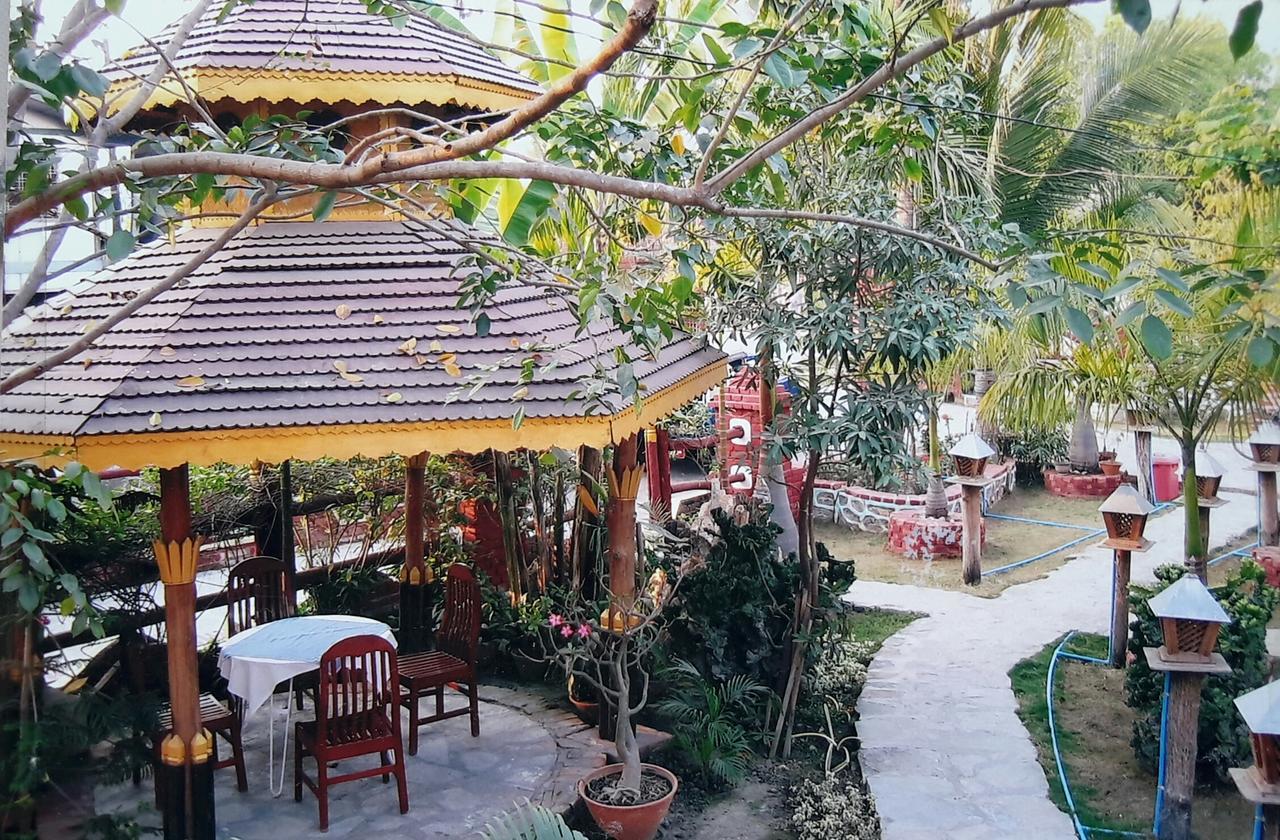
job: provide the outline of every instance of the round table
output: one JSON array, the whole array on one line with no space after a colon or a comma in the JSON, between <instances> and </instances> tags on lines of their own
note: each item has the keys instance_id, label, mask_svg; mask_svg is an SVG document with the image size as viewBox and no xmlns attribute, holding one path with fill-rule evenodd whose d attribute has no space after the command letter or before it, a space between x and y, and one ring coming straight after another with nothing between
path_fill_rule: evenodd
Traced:
<instances>
[{"instance_id":1,"label":"round table","mask_svg":"<svg viewBox=\"0 0 1280 840\"><path fill-rule=\"evenodd\" d=\"M256 711L269 701L278 685L297 676L317 669L324 653L335 643L355 636L376 635L396 645L395 635L385 623L358 616L313 615L285 618L245 630L228 639L221 649L218 664L220 673L228 681L228 690L243 700L245 714ZM286 697L286 719L279 788L272 784L272 794L278 797L283 791L289 732L292 685ZM269 780L274 776L274 714L269 721Z\"/></svg>"}]
</instances>

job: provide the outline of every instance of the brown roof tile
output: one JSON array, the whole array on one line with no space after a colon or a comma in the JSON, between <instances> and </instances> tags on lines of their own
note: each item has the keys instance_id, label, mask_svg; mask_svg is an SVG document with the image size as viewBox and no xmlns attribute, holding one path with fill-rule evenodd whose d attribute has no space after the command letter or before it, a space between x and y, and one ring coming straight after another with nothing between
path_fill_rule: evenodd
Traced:
<instances>
[{"instance_id":1,"label":"brown roof tile","mask_svg":"<svg viewBox=\"0 0 1280 840\"><path fill-rule=\"evenodd\" d=\"M426 237L402 222L270 223L247 229L180 286L164 294L101 338L92 349L0 399L0 435L94 435L379 423L448 422L511 418L521 360L529 354L511 344L530 344L559 367L538 377L521 403L528 418L574 418L590 411L575 393L596 364L611 370L623 335L605 322L581 330L564 300L548 290L524 285L504 289L487 312L493 325L486 336L477 336L467 311L456 308L459 279L451 276L463 253L437 231L445 224L466 232L459 223L439 221ZM119 292L146 287L218 234L213 230L191 230L169 243L154 244L28 314L0 343L0 375L41 358L81 334L89 321L102 317L124 302ZM647 393L655 393L724 362L724 355L695 338L678 334L653 360L635 362L637 376ZM462 371L461 378L449 375L430 345L436 340ZM614 393L602 408L607 413L620 413L632 404ZM397 349L412 337L424 364ZM344 381L333 365L341 361L361 382ZM463 385L475 374L487 382L472 395ZM201 388L182 387L180 379L202 376ZM351 307L345 320L335 314L340 303Z\"/></svg>"}]
</instances>

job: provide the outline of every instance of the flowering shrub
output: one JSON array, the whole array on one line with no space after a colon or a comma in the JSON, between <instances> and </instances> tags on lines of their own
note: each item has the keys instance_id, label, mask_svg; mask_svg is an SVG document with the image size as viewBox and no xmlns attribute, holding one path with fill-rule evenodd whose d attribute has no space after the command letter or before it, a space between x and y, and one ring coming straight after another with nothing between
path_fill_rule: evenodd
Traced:
<instances>
[{"instance_id":1,"label":"flowering shrub","mask_svg":"<svg viewBox=\"0 0 1280 840\"><path fill-rule=\"evenodd\" d=\"M548 626L563 639L585 639L591 636L592 629L589 623L585 622L574 623L557 613L551 613L548 619Z\"/></svg>"},{"instance_id":2,"label":"flowering shrub","mask_svg":"<svg viewBox=\"0 0 1280 840\"><path fill-rule=\"evenodd\" d=\"M793 792L794 809L791 817L797 840L831 840L836 837L845 840L877 840L880 836L880 826L872 797L862 783L846 775L836 774L827 776L818 782L804 780Z\"/></svg>"},{"instance_id":3,"label":"flowering shrub","mask_svg":"<svg viewBox=\"0 0 1280 840\"><path fill-rule=\"evenodd\" d=\"M811 667L807 676L809 691L820 696L840 696L860 691L866 679L868 665L875 652L875 647L867 642L841 637L831 645L823 649L818 658Z\"/></svg>"}]
</instances>

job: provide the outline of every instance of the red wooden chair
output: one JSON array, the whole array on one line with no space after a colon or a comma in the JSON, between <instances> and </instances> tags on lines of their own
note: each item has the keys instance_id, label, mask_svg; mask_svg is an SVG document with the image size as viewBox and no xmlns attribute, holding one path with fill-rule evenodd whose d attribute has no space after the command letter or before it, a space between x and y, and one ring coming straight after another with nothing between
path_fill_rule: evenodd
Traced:
<instances>
[{"instance_id":1,"label":"red wooden chair","mask_svg":"<svg viewBox=\"0 0 1280 840\"><path fill-rule=\"evenodd\" d=\"M380 775L386 784L394 774L397 781L400 812L407 813L409 807L399 712L397 704L398 676L396 651L388 641L371 634L347 639L332 645L321 658L316 706L316 720L295 724L294 799L301 802L303 783L318 797L321 832L328 829L328 789L330 785ZM381 766L330 776L330 763L378 753ZM303 773L303 759L312 756L316 763L316 778L312 780Z\"/></svg>"},{"instance_id":2,"label":"red wooden chair","mask_svg":"<svg viewBox=\"0 0 1280 840\"><path fill-rule=\"evenodd\" d=\"M289 586L285 564L280 559L259 555L244 560L231 569L226 588L228 634L232 636L244 630L296 615L296 602L294 592ZM315 673L308 673L296 676L292 681L295 706L300 711L303 707L303 693L315 693Z\"/></svg>"},{"instance_id":3,"label":"red wooden chair","mask_svg":"<svg viewBox=\"0 0 1280 840\"><path fill-rule=\"evenodd\" d=\"M244 630L294 615L296 611L293 594L288 585L285 565L280 559L264 556L255 556L241 562L231 569L227 583L228 633L234 635Z\"/></svg>"},{"instance_id":4,"label":"red wooden chair","mask_svg":"<svg viewBox=\"0 0 1280 840\"><path fill-rule=\"evenodd\" d=\"M472 570L463 564L453 564L447 571L445 587L444 611L437 637L437 650L400 657L401 705L407 707L410 716L409 755L417 755L419 728L425 724L469 714L472 737L479 736L479 727L476 664L481 622L481 595L479 585ZM465 685L469 702L467 707L445 712L444 707L444 690L447 685L459 691L458 684ZM420 717L419 699L429 693L435 693L436 713L427 717Z\"/></svg>"}]
</instances>

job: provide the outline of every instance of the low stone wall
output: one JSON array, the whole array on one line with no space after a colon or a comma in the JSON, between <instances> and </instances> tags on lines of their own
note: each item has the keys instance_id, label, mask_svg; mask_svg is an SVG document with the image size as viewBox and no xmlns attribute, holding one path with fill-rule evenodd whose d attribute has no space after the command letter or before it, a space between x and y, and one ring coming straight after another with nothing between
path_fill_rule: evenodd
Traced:
<instances>
[{"instance_id":1,"label":"low stone wall","mask_svg":"<svg viewBox=\"0 0 1280 840\"><path fill-rule=\"evenodd\" d=\"M963 553L963 520L958 517L939 518L925 516L923 509L914 507L897 509L890 514L888 528L888 545L891 551L916 559L959 558ZM980 539L984 546L986 539L986 518L981 519Z\"/></svg>"},{"instance_id":2,"label":"low stone wall","mask_svg":"<svg viewBox=\"0 0 1280 840\"><path fill-rule=\"evenodd\" d=\"M814 496L815 518L843 524L852 529L873 532L886 532L889 528L889 520L894 511L924 506L925 495L884 492L842 482L818 480ZM991 506L1014 488L1016 463L1012 458L996 464L988 464L984 474L991 481L983 490L984 503ZM956 485L946 485L949 510L956 513L959 509L961 488Z\"/></svg>"},{"instance_id":3,"label":"low stone wall","mask_svg":"<svg viewBox=\"0 0 1280 840\"><path fill-rule=\"evenodd\" d=\"M1046 490L1054 495L1070 498L1102 499L1110 495L1123 483L1123 475L1062 473L1047 468L1043 473Z\"/></svg>"}]
</instances>

